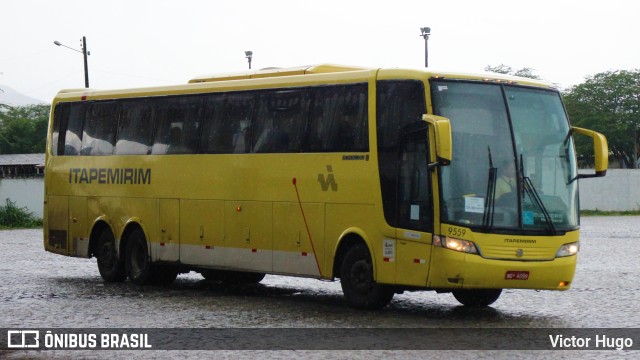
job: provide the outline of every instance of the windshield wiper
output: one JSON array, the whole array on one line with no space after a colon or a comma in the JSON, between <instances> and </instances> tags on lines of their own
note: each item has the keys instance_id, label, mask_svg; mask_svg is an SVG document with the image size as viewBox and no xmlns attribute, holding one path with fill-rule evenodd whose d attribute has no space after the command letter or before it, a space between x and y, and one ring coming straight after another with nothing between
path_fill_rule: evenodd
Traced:
<instances>
[{"instance_id":1,"label":"windshield wiper","mask_svg":"<svg viewBox=\"0 0 640 360\"><path fill-rule=\"evenodd\" d=\"M538 193L529 177L524 175L522 156L521 154L520 159L520 165L523 182L523 188L525 192L529 194L529 196L534 202L538 208L542 211L544 219L548 226L551 231L552 235L556 235L557 233L554 225L550 215Z\"/></svg>"},{"instance_id":2,"label":"windshield wiper","mask_svg":"<svg viewBox=\"0 0 640 360\"><path fill-rule=\"evenodd\" d=\"M492 157L490 147L488 147L489 164L490 164L488 181L487 188L485 196L485 203L482 223L482 227L486 230L493 228L494 215L495 211L495 196L497 173L497 169L493 165Z\"/></svg>"}]
</instances>

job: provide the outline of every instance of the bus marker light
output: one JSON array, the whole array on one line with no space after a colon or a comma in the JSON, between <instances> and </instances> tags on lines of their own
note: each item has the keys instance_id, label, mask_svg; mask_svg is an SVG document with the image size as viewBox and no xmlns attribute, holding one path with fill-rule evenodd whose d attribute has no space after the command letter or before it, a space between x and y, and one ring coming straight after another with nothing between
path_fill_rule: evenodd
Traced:
<instances>
[{"instance_id":1,"label":"bus marker light","mask_svg":"<svg viewBox=\"0 0 640 360\"><path fill-rule=\"evenodd\" d=\"M308 255L307 252L303 252L302 251L301 256L307 256Z\"/></svg>"},{"instance_id":2,"label":"bus marker light","mask_svg":"<svg viewBox=\"0 0 640 360\"><path fill-rule=\"evenodd\" d=\"M569 284L569 282L567 281L561 281L558 286L559 287L567 287Z\"/></svg>"}]
</instances>

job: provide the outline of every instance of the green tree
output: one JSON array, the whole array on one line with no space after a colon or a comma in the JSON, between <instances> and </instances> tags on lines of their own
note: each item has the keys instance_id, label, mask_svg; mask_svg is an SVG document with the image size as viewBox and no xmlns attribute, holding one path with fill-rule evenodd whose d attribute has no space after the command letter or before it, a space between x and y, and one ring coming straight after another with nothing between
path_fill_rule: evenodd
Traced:
<instances>
[{"instance_id":1,"label":"green tree","mask_svg":"<svg viewBox=\"0 0 640 360\"><path fill-rule=\"evenodd\" d=\"M640 70L620 70L600 73L586 78L584 83L569 88L564 95L565 103L573 125L592 129L603 133L607 138L611 156L621 161L626 167L633 168L637 167L638 155L640 148L639 130L640 126ZM578 138L577 145L579 153L588 153L584 151L589 145L587 141Z\"/></svg>"},{"instance_id":2,"label":"green tree","mask_svg":"<svg viewBox=\"0 0 640 360\"><path fill-rule=\"evenodd\" d=\"M516 76L529 78L539 80L542 78L538 75L534 74L534 69L528 67L519 69L514 69L511 67L504 64L500 64L499 66L494 66L489 65L485 67L485 71L503 74Z\"/></svg>"},{"instance_id":3,"label":"green tree","mask_svg":"<svg viewBox=\"0 0 640 360\"><path fill-rule=\"evenodd\" d=\"M41 153L45 152L47 130L50 107L49 105L28 105L30 106L12 107L3 107L0 111L0 154L6 154L35 153Z\"/></svg>"}]
</instances>

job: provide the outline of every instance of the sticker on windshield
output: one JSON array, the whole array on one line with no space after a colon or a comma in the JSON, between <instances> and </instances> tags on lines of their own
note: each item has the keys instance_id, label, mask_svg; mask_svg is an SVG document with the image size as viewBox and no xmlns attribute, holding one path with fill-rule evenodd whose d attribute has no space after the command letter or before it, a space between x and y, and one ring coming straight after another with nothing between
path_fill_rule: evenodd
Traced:
<instances>
[{"instance_id":1,"label":"sticker on windshield","mask_svg":"<svg viewBox=\"0 0 640 360\"><path fill-rule=\"evenodd\" d=\"M476 213L484 213L484 198L476 197L465 197L465 212Z\"/></svg>"},{"instance_id":2,"label":"sticker on windshield","mask_svg":"<svg viewBox=\"0 0 640 360\"><path fill-rule=\"evenodd\" d=\"M523 211L522 216L523 224L526 225L533 225L534 223L534 213L531 211Z\"/></svg>"},{"instance_id":3,"label":"sticker on windshield","mask_svg":"<svg viewBox=\"0 0 640 360\"><path fill-rule=\"evenodd\" d=\"M438 86L438 91L444 91L448 90L448 87L443 85L439 85L441 86Z\"/></svg>"},{"instance_id":4,"label":"sticker on windshield","mask_svg":"<svg viewBox=\"0 0 640 360\"><path fill-rule=\"evenodd\" d=\"M420 218L420 206L418 205L414 205L412 204L410 208L410 220L419 220Z\"/></svg>"}]
</instances>

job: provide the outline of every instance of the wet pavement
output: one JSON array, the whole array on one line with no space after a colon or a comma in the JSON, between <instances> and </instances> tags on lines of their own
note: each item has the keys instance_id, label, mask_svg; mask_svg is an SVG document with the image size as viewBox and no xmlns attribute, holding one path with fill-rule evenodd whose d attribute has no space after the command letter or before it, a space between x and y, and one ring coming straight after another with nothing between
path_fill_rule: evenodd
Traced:
<instances>
[{"instance_id":1,"label":"wet pavement","mask_svg":"<svg viewBox=\"0 0 640 360\"><path fill-rule=\"evenodd\" d=\"M443 327L466 328L476 327L519 328L637 328L640 323L640 269L638 265L640 217L584 217L582 221L581 246L577 271L571 290L563 292L520 290L505 290L499 300L489 308L471 309L460 306L451 294L437 294L433 292L415 292L396 295L390 305L378 312L352 310L343 299L339 282L328 282L293 277L267 276L260 284L248 286L225 286L204 281L198 273L181 274L175 283L167 287L139 287L128 282L117 284L105 284L99 275L95 259L76 259L44 252L42 244L42 230L0 230L0 328L242 328L247 327L306 328L340 328L353 327L406 328ZM5 352L0 355L12 358L31 357L146 358L150 357L183 358L200 357L203 353L178 351L158 352L105 351L93 352L50 352ZM368 358L366 352L306 351L283 352L263 351L218 351L213 354L218 358L258 357ZM410 351L378 351L373 355L397 358L414 358L426 353ZM514 357L499 351L474 352L468 358ZM588 352L586 358L632 356L638 353ZM433 357L467 356L467 352L428 352ZM520 352L521 357L533 358L546 352ZM564 352L565 356L571 357L572 352Z\"/></svg>"}]
</instances>

